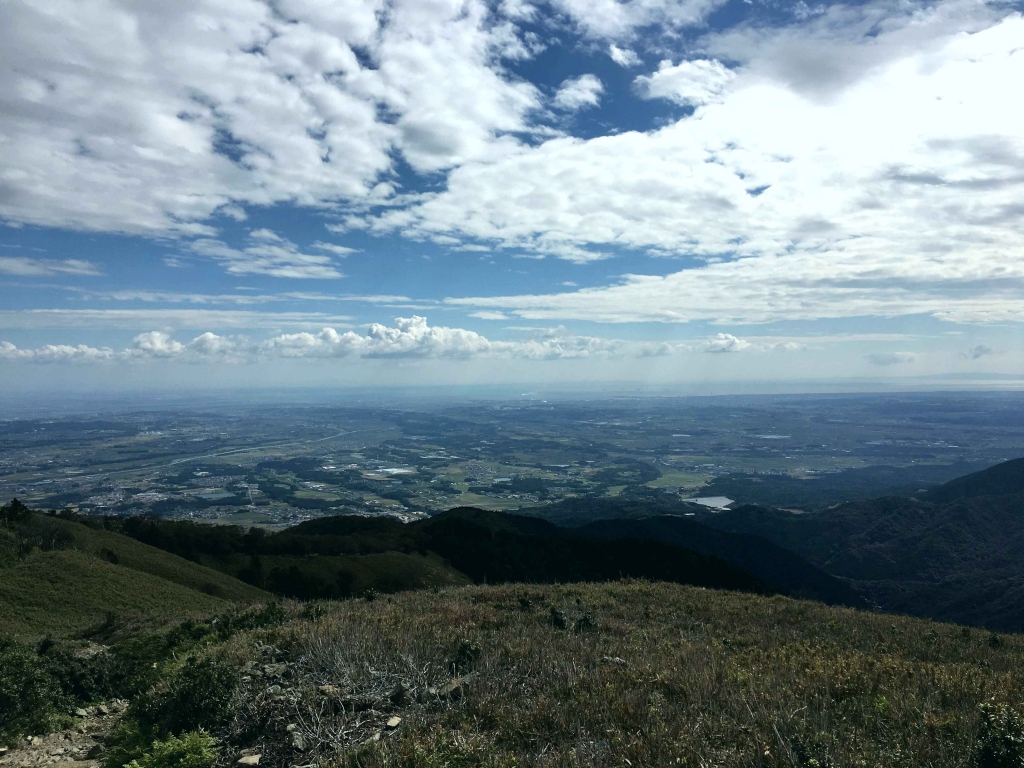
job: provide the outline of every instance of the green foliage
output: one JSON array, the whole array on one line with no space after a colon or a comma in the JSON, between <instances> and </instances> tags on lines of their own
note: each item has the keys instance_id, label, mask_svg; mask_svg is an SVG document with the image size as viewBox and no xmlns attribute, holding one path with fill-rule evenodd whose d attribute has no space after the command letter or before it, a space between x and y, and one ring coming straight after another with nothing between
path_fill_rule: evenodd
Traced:
<instances>
[{"instance_id":1,"label":"green foliage","mask_svg":"<svg viewBox=\"0 0 1024 768\"><path fill-rule=\"evenodd\" d=\"M108 751L104 761L107 768L119 768L137 759L144 766L144 755L152 742L199 730L212 730L223 726L230 718L232 711L232 699L238 680L237 670L212 657L202 658L191 657L168 679L157 683L153 688L138 696L132 701L126 714L107 739Z\"/></svg>"},{"instance_id":2,"label":"green foliage","mask_svg":"<svg viewBox=\"0 0 1024 768\"><path fill-rule=\"evenodd\" d=\"M980 720L977 739L973 755L973 764L978 768L1024 768L1024 723L1018 713L1008 706L985 703L980 708Z\"/></svg>"},{"instance_id":3,"label":"green foliage","mask_svg":"<svg viewBox=\"0 0 1024 768\"><path fill-rule=\"evenodd\" d=\"M141 731L157 738L201 728L212 729L223 725L230 715L232 697L237 681L238 674L236 669L212 657L188 659L163 686L141 696L133 702L127 715L138 724Z\"/></svg>"},{"instance_id":4,"label":"green foliage","mask_svg":"<svg viewBox=\"0 0 1024 768\"><path fill-rule=\"evenodd\" d=\"M45 663L30 647L5 638L0 638L0 744L11 743L18 735L47 732L54 723L60 713L67 709L67 701L54 678L47 669Z\"/></svg>"},{"instance_id":5,"label":"green foliage","mask_svg":"<svg viewBox=\"0 0 1024 768\"><path fill-rule=\"evenodd\" d=\"M214 738L202 732L191 732L179 737L171 737L162 741L154 741L150 750L138 758L131 761L125 768L211 768L216 760L219 751Z\"/></svg>"},{"instance_id":6,"label":"green foliage","mask_svg":"<svg viewBox=\"0 0 1024 768\"><path fill-rule=\"evenodd\" d=\"M102 652L85 655L76 655L66 643L47 638L37 645L36 652L50 678L55 682L61 692L66 698L80 704L96 702L120 696L129 692L131 679L137 672L130 660L116 653Z\"/></svg>"}]
</instances>

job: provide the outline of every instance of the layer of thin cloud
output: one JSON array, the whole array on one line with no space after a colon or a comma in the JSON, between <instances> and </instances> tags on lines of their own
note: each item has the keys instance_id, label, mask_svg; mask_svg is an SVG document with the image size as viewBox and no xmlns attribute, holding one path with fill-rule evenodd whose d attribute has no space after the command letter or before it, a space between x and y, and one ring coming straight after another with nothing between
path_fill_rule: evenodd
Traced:
<instances>
[{"instance_id":1,"label":"layer of thin cloud","mask_svg":"<svg viewBox=\"0 0 1024 768\"><path fill-rule=\"evenodd\" d=\"M331 257L320 254L303 254L295 244L268 229L263 228L249 232L247 245L241 249L232 248L225 243L214 239L200 239L191 243L190 248L195 253L215 259L223 264L227 272L234 274L261 274L281 278L314 279L336 279L344 276L333 264ZM332 251L337 247L318 242L316 248ZM353 249L342 249L341 255L347 255Z\"/></svg>"},{"instance_id":2,"label":"layer of thin cloud","mask_svg":"<svg viewBox=\"0 0 1024 768\"><path fill-rule=\"evenodd\" d=\"M592 74L585 74L575 78L567 79L561 84L553 99L554 106L562 110L574 112L585 108L597 106L600 102L600 98L604 88L599 78Z\"/></svg>"},{"instance_id":3,"label":"layer of thin cloud","mask_svg":"<svg viewBox=\"0 0 1024 768\"><path fill-rule=\"evenodd\" d=\"M22 277L51 276L62 275L95 276L102 274L96 265L88 261L76 259L65 259L61 260L26 257L0 257L0 274L4 274Z\"/></svg>"},{"instance_id":4,"label":"layer of thin cloud","mask_svg":"<svg viewBox=\"0 0 1024 768\"><path fill-rule=\"evenodd\" d=\"M873 365L886 367L896 365L902 365L915 362L917 358L917 354L912 352L895 352L891 353L874 353L866 356L867 361Z\"/></svg>"},{"instance_id":5,"label":"layer of thin cloud","mask_svg":"<svg viewBox=\"0 0 1024 768\"><path fill-rule=\"evenodd\" d=\"M18 330L53 329L137 330L141 327L185 329L248 329L319 328L328 323L336 327L350 327L351 316L320 312L275 312L240 310L194 309L50 309L0 310L0 328Z\"/></svg>"},{"instance_id":6,"label":"layer of thin cloud","mask_svg":"<svg viewBox=\"0 0 1024 768\"><path fill-rule=\"evenodd\" d=\"M238 362L283 359L334 359L351 357L373 359L438 359L465 360L489 357L540 361L591 358L634 357L653 357L692 352L737 352L752 348L750 343L729 334L722 334L696 343L620 340L572 334L561 328L536 331L526 340L498 342L468 329L429 325L425 317L415 316L409 318L396 318L394 325L372 324L364 334L325 327L316 332L282 333L261 341L253 341L244 336L227 336L206 332L186 342L179 341L166 331L152 331L136 335L130 347L119 351L82 345L49 345L33 349L19 348L9 342L0 342L0 360L39 362L135 362L147 360L172 360L190 363L219 361Z\"/></svg>"}]
</instances>

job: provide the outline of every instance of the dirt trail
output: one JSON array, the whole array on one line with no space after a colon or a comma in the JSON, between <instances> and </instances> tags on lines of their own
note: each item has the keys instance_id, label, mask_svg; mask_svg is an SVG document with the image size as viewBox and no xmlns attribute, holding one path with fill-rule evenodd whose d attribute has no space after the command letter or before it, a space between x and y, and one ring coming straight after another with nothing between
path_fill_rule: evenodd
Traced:
<instances>
[{"instance_id":1,"label":"dirt trail","mask_svg":"<svg viewBox=\"0 0 1024 768\"><path fill-rule=\"evenodd\" d=\"M53 766L63 768L99 768L98 756L105 736L114 726L126 706L126 702L117 701L76 711L78 723L74 728L55 732L44 736L34 736L23 739L15 746L5 751L0 748L0 765L4 768L35 768L39 766Z\"/></svg>"}]
</instances>

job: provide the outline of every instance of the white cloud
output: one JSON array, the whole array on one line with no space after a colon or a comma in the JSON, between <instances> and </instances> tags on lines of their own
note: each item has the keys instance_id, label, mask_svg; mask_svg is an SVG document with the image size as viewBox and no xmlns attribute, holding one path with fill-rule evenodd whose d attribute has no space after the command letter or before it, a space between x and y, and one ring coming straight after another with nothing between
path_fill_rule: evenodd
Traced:
<instances>
[{"instance_id":1,"label":"white cloud","mask_svg":"<svg viewBox=\"0 0 1024 768\"><path fill-rule=\"evenodd\" d=\"M51 363L56 362L95 362L115 359L116 353L108 348L96 348L85 345L47 345L34 349L20 349L9 342L0 341L0 360L43 362Z\"/></svg>"},{"instance_id":2,"label":"white cloud","mask_svg":"<svg viewBox=\"0 0 1024 768\"><path fill-rule=\"evenodd\" d=\"M237 219L245 216L242 205L268 205L288 200L303 206L374 199L397 151L417 170L434 170L507 151L519 144L509 133L526 129L527 114L541 105L536 87L506 76L500 61L533 55L508 17L528 18L526 3L509 3L505 17L491 12L484 0L398 0L385 6L380 0L354 0L340 4L287 0L271 4L255 0L191 0L187 3L117 0L13 0L0 5L0 219L46 226L153 234L213 234L203 221L216 211Z\"/></svg>"},{"instance_id":3,"label":"white cloud","mask_svg":"<svg viewBox=\"0 0 1024 768\"><path fill-rule=\"evenodd\" d=\"M585 35L592 38L621 40L630 38L638 28L654 25L659 25L672 30L700 24L712 10L723 4L725 0L553 0L553 6L570 17Z\"/></svg>"},{"instance_id":4,"label":"white cloud","mask_svg":"<svg viewBox=\"0 0 1024 768\"><path fill-rule=\"evenodd\" d=\"M621 48L612 43L609 46L609 55L616 64L623 67L628 67L639 66L642 62L636 52L629 48Z\"/></svg>"},{"instance_id":5,"label":"white cloud","mask_svg":"<svg viewBox=\"0 0 1024 768\"><path fill-rule=\"evenodd\" d=\"M508 316L501 312L493 311L488 311L481 311L470 313L470 316L480 319L487 320L505 320L509 319Z\"/></svg>"},{"instance_id":6,"label":"white cloud","mask_svg":"<svg viewBox=\"0 0 1024 768\"><path fill-rule=\"evenodd\" d=\"M314 242L312 247L322 250L328 251L338 256L344 257L357 252L357 249L338 245L321 241Z\"/></svg>"},{"instance_id":7,"label":"white cloud","mask_svg":"<svg viewBox=\"0 0 1024 768\"><path fill-rule=\"evenodd\" d=\"M600 97L604 90L603 86L599 78L592 74L586 74L563 81L553 99L554 106L565 111L577 111L584 108L597 106L600 102Z\"/></svg>"},{"instance_id":8,"label":"white cloud","mask_svg":"<svg viewBox=\"0 0 1024 768\"><path fill-rule=\"evenodd\" d=\"M277 312L234 310L192 309L29 309L25 310L0 310L0 328L13 330L75 328L99 330L137 330L141 327L172 329L230 328L235 329L265 329L321 327L328 323L337 326L346 326L352 317L320 312Z\"/></svg>"},{"instance_id":9,"label":"white cloud","mask_svg":"<svg viewBox=\"0 0 1024 768\"><path fill-rule=\"evenodd\" d=\"M660 62L658 70L650 75L637 77L634 83L637 92L644 98L650 99L661 98L670 100L681 105L698 106L722 100L722 92L734 78L736 74L716 60L699 59L701 60L685 61L673 66L670 60Z\"/></svg>"},{"instance_id":10,"label":"white cloud","mask_svg":"<svg viewBox=\"0 0 1024 768\"><path fill-rule=\"evenodd\" d=\"M701 345L701 351L708 353L726 353L739 352L750 347L750 343L731 334L724 333L720 333L708 340Z\"/></svg>"},{"instance_id":11,"label":"white cloud","mask_svg":"<svg viewBox=\"0 0 1024 768\"><path fill-rule=\"evenodd\" d=\"M1024 121L1011 94L1024 79L1024 18L1016 14L979 22L992 8L957 1L885 20L852 41L832 30L845 56L825 99L817 85L787 80L755 50L717 102L704 105L694 115L660 129L582 140L563 136L493 162L455 168L443 193L399 213L382 213L373 229L453 236L580 261L610 256L625 248L688 258L687 268L666 276L626 275L618 285L551 295L456 299L453 304L514 313L526 318L622 321L712 319L738 322L925 313L956 321L1024 320L1024 232L1019 225L1024 188ZM808 31L826 67L830 26ZM791 48L805 45L797 31L777 32ZM773 31L762 29L757 40L772 40ZM772 52L791 51L780 42ZM985 28L964 34L963 26Z\"/></svg>"},{"instance_id":12,"label":"white cloud","mask_svg":"<svg viewBox=\"0 0 1024 768\"><path fill-rule=\"evenodd\" d=\"M25 257L0 257L0 274L8 274L22 277L51 276L66 274L82 276L94 276L102 274L97 266L91 262L75 259L54 260Z\"/></svg>"},{"instance_id":13,"label":"white cloud","mask_svg":"<svg viewBox=\"0 0 1024 768\"><path fill-rule=\"evenodd\" d=\"M135 336L131 346L120 351L83 346L51 345L34 349L21 349L8 342L0 342L0 359L9 361L68 362L171 360L193 363L214 361L251 362L280 359L327 359L352 357L373 359L449 359L500 358L538 361L598 357L652 357L694 351L690 344L610 339L570 334L563 329L545 329L524 341L495 341L471 330L429 325L424 317L414 316L409 318L396 318L393 327L373 323L364 335L325 326L316 332L282 333L261 341L252 341L242 336L225 336L206 332L187 342L179 341L165 331L151 331ZM722 335L697 349L710 352L709 345L718 344L743 349L748 343Z\"/></svg>"},{"instance_id":14,"label":"white cloud","mask_svg":"<svg viewBox=\"0 0 1024 768\"><path fill-rule=\"evenodd\" d=\"M917 354L910 352L896 352L892 353L878 353L866 355L866 358L871 364L884 367L912 363L917 360Z\"/></svg>"},{"instance_id":15,"label":"white cloud","mask_svg":"<svg viewBox=\"0 0 1024 768\"><path fill-rule=\"evenodd\" d=\"M214 258L223 264L227 272L234 274L261 274L283 278L312 279L331 279L340 278L344 275L334 267L330 256L302 253L295 244L267 229L258 229L249 233L247 246L240 250L231 247L221 241L213 239L200 239L191 243L190 248L194 253ZM319 242L315 247L337 253L338 247ZM341 255L346 255L351 249L341 249Z\"/></svg>"}]
</instances>

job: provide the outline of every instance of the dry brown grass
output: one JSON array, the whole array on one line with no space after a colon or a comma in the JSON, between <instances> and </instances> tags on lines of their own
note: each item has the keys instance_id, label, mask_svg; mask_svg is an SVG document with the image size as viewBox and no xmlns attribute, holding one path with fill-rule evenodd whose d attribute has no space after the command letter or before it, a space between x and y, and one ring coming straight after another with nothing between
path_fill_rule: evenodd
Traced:
<instances>
[{"instance_id":1,"label":"dry brown grass","mask_svg":"<svg viewBox=\"0 0 1024 768\"><path fill-rule=\"evenodd\" d=\"M289 660L293 676L283 697L266 696L253 682L231 738L237 748L260 745L269 764L328 764L382 768L389 766L924 766L939 768L970 765L980 703L992 701L1018 706L1024 701L1024 639L899 617L826 607L819 604L662 584L624 582L588 585L472 587L323 605L322 615L260 632L258 637ZM227 656L240 662L251 657L255 635L239 635L228 644ZM460 696L450 698L432 690L465 673L473 673ZM386 699L400 682L410 686L419 699L393 704ZM293 723L305 743L305 753L293 752L284 726ZM569 627L560 630L552 620L552 609L563 612ZM396 713L404 719L392 734L383 723ZM320 685L334 685L338 693L320 693ZM363 743L378 732L381 740Z\"/></svg>"}]
</instances>

